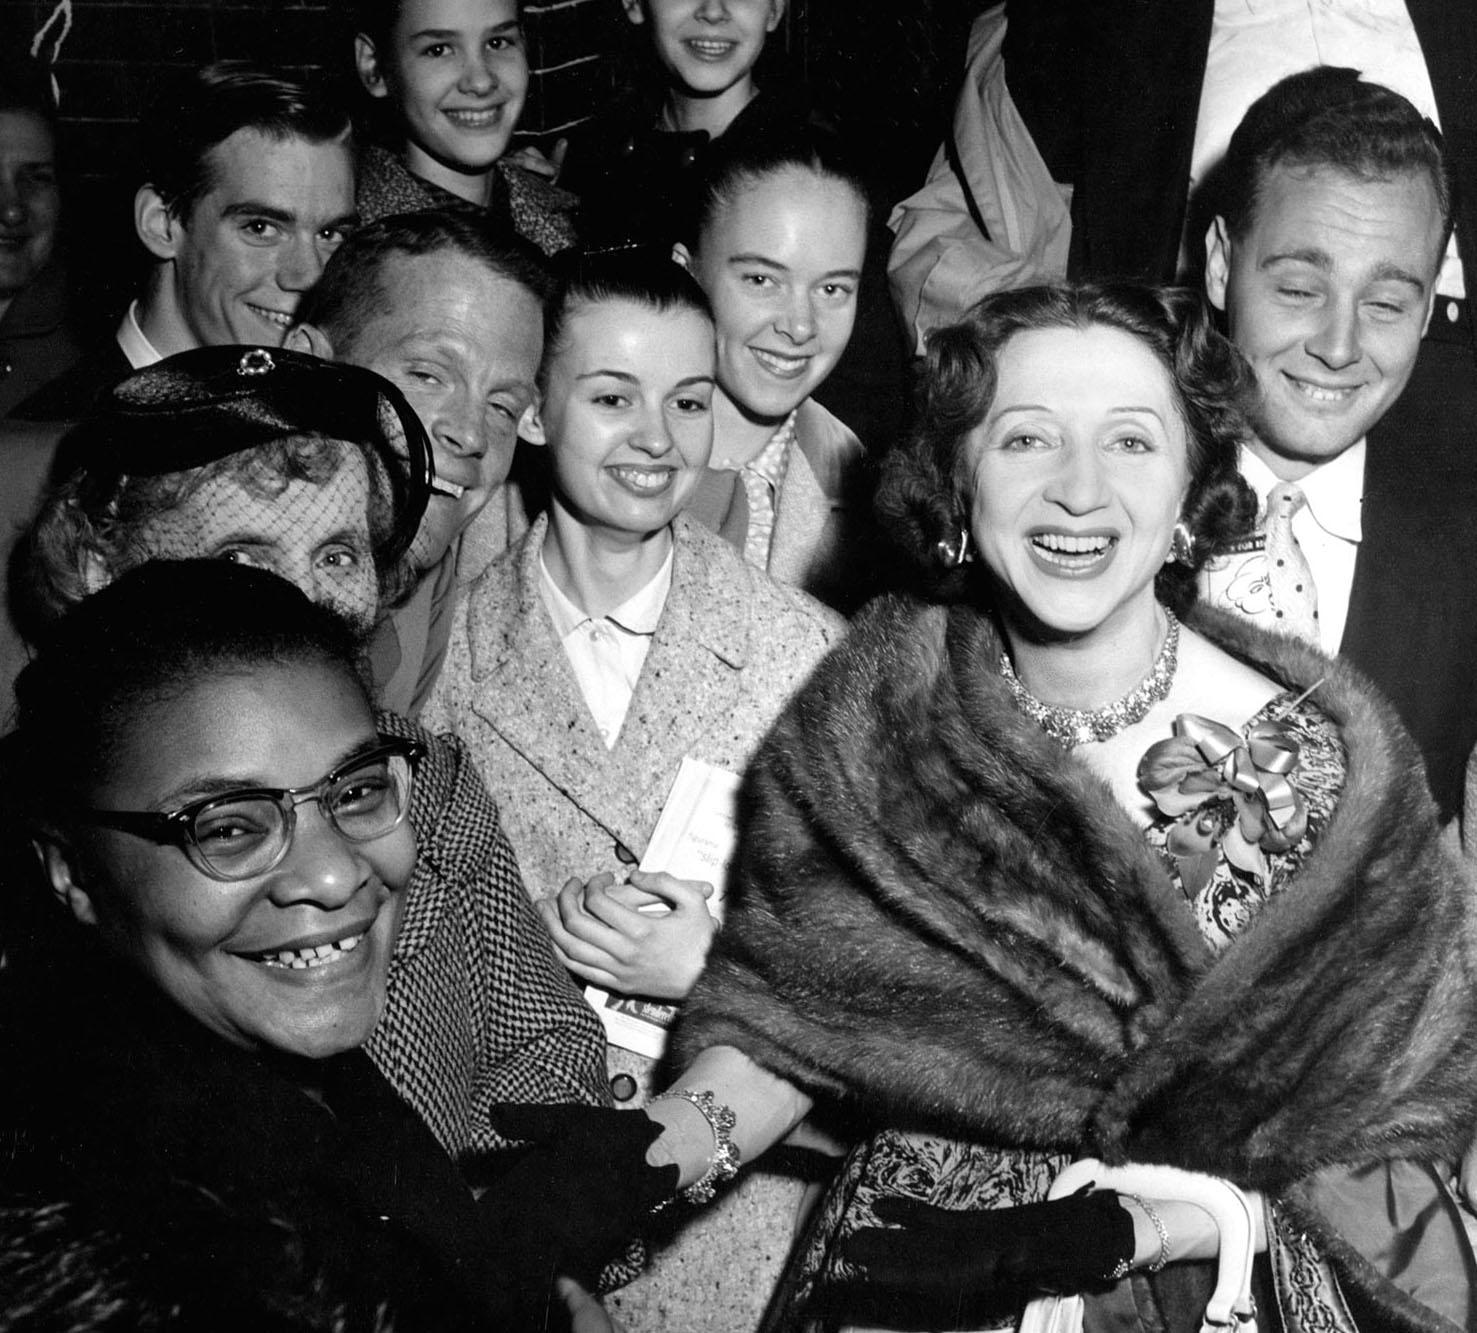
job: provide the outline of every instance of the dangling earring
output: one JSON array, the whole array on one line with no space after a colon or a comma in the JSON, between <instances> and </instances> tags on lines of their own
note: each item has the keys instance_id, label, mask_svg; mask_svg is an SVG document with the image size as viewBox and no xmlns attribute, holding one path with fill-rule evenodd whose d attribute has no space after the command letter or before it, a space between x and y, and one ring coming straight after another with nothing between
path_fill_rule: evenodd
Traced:
<instances>
[{"instance_id":1,"label":"dangling earring","mask_svg":"<svg viewBox=\"0 0 1477 1333\"><path fill-rule=\"evenodd\" d=\"M1181 563L1187 565L1193 565L1195 547L1194 538L1188 524L1181 520L1174 525L1170 549L1165 563Z\"/></svg>"},{"instance_id":2,"label":"dangling earring","mask_svg":"<svg viewBox=\"0 0 1477 1333\"><path fill-rule=\"evenodd\" d=\"M936 543L936 551L940 562L948 568L959 568L974 560L974 552L971 548L969 528L961 524L958 536L955 540L943 539Z\"/></svg>"}]
</instances>

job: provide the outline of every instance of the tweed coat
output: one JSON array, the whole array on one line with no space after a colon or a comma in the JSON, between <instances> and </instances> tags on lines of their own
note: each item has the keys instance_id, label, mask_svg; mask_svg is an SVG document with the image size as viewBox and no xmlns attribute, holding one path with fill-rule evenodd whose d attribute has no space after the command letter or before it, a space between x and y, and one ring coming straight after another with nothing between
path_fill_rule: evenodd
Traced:
<instances>
[{"instance_id":1,"label":"tweed coat","mask_svg":"<svg viewBox=\"0 0 1477 1333\"><path fill-rule=\"evenodd\" d=\"M493 203L484 210L411 172L397 156L381 147L370 146L361 154L356 202L362 221L366 224L393 214L419 212L440 208L483 214L496 226L510 225L514 231L550 256L575 243L577 239L572 219L577 202L573 196L528 171L504 161L498 161Z\"/></svg>"},{"instance_id":2,"label":"tweed coat","mask_svg":"<svg viewBox=\"0 0 1477 1333\"><path fill-rule=\"evenodd\" d=\"M427 724L458 731L497 799L530 896L553 897L568 878L624 869L643 854L683 755L689 755L740 772L772 721L842 630L840 619L802 594L780 586L745 564L727 543L684 516L678 516L672 588L618 742L607 751L549 619L539 591L539 561L548 521L541 515L524 539L471 587L458 612L445 667L426 711Z\"/></svg>"},{"instance_id":3,"label":"tweed coat","mask_svg":"<svg viewBox=\"0 0 1477 1333\"><path fill-rule=\"evenodd\" d=\"M434 737L403 718L382 712L376 720L382 734L415 738L429 747L416 776L409 819L417 835L418 853L400 936L391 961L385 1010L366 1047L377 1066L455 1158L504 1145L485 1123L485 1108L496 1102L608 1104L604 1073L604 1038L598 1021L554 956L547 934L529 906L512 851L491 800L464 747L453 737Z\"/></svg>"},{"instance_id":4,"label":"tweed coat","mask_svg":"<svg viewBox=\"0 0 1477 1333\"><path fill-rule=\"evenodd\" d=\"M531 896L550 897L570 876L622 870L644 852L681 759L686 754L740 772L774 718L843 629L840 619L818 603L752 569L726 541L684 515L676 520L672 587L617 744L607 751L576 683L539 592L539 558L548 524L545 515L471 587L459 610L447 661L425 716L460 733L498 799ZM688 1333L729 1333L756 1325L791 1242L802 1194L800 1180L751 1171L701 1216L667 1218L651 1270L607 1302L631 1333L681 1328ZM643 1094L628 1105L639 1106L651 1088L652 1061L611 1046L608 1070L634 1076Z\"/></svg>"}]
</instances>

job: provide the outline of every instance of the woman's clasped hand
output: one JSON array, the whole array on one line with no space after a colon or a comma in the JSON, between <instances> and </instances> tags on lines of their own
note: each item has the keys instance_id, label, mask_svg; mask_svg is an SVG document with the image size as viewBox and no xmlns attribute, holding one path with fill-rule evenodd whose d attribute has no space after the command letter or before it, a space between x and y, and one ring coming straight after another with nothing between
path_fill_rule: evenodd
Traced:
<instances>
[{"instance_id":1,"label":"woman's clasped hand","mask_svg":"<svg viewBox=\"0 0 1477 1333\"><path fill-rule=\"evenodd\" d=\"M610 872L601 872L587 881L571 878L556 897L535 904L551 935L560 958L571 971L589 983L622 993L659 999L680 1000L686 996L698 976L717 924L706 906L714 887L705 882L679 879L666 873L634 871L623 884Z\"/></svg>"}]
</instances>

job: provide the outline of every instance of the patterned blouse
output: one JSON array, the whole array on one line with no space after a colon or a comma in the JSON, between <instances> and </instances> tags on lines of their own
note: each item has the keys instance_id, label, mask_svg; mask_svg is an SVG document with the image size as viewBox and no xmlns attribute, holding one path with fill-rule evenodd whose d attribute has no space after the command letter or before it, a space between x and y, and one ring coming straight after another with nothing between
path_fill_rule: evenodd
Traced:
<instances>
[{"instance_id":1,"label":"patterned blouse","mask_svg":"<svg viewBox=\"0 0 1477 1333\"><path fill-rule=\"evenodd\" d=\"M1218 845L1208 881L1187 889L1181 863L1168 846L1176 820L1162 811L1144 835L1160 854L1177 886L1187 895L1201 933L1213 949L1220 953L1248 925L1262 905L1287 887L1318 840L1342 789L1346 757L1335 726L1316 704L1287 692L1269 701L1242 730L1253 734L1260 724L1276 723L1298 747L1296 766L1288 777L1307 810L1306 831L1288 849L1264 852L1265 871L1251 870L1227 858L1223 843ZM1195 814L1207 813L1221 823L1233 819L1236 813L1229 800L1223 797L1206 802Z\"/></svg>"}]
</instances>

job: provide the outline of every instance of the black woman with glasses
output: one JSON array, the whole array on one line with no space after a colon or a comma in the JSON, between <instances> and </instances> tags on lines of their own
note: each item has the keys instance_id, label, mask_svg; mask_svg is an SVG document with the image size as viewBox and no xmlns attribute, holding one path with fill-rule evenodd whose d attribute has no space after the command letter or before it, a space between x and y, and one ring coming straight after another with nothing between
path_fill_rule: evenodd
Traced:
<instances>
[{"instance_id":1,"label":"black woman with glasses","mask_svg":"<svg viewBox=\"0 0 1477 1333\"><path fill-rule=\"evenodd\" d=\"M513 1172L477 1201L450 1155L362 1049L385 1012L398 945L409 926L417 872L416 791L434 766L428 742L383 731L359 675L359 641L341 620L274 575L221 562L146 563L85 600L62 620L17 683L17 730L4 742L4 801L35 849L56 911L36 919L0 970L0 1196L27 1189L68 1201L145 1258L152 1281L180 1280L199 1302L236 1288L291 1234L304 1280L297 1296L338 1300L339 1327L372 1328L384 1308L398 1330L544 1327L540 1293L521 1271L536 1240L517 1231L530 1179ZM190 1194L209 1198L237 1222L227 1251L191 1225Z\"/></svg>"},{"instance_id":2,"label":"black woman with glasses","mask_svg":"<svg viewBox=\"0 0 1477 1333\"><path fill-rule=\"evenodd\" d=\"M430 450L419 421L394 386L371 372L277 349L218 347L185 352L135 374L107 394L64 444L58 472L11 580L25 591L28 639L43 645L58 617L99 588L146 561L210 559L252 566L278 574L364 635L405 587L407 561L431 496ZM495 1101L607 1105L603 1034L585 1002L551 958L542 925L530 913L514 854L485 789L457 742L432 738L402 717L381 712L379 729L429 747L407 819L422 847L383 1016L369 1053L459 1162L506 1147L485 1114Z\"/></svg>"},{"instance_id":3,"label":"black woman with glasses","mask_svg":"<svg viewBox=\"0 0 1477 1333\"><path fill-rule=\"evenodd\" d=\"M25 545L26 564L12 579L27 590L29 638L43 654L60 616L145 561L211 560L256 566L281 576L363 634L396 594L430 491L429 450L419 423L392 385L369 372L272 349L212 348L175 356L126 380L102 401L64 448L55 487ZM426 746L406 819L420 845L406 900L404 925L389 968L383 1013L366 1047L372 1059L469 1177L481 1184L509 1168L510 1140L488 1113L503 1101L596 1109L609 1105L600 1025L555 960L529 902L495 807L463 748L452 737L433 738L401 717L381 711L376 718L379 733ZM194 855L242 838L238 827L204 828L196 820ZM318 970L300 958L293 975L312 978ZM644 1155L645 1139L628 1150Z\"/></svg>"}]
</instances>

